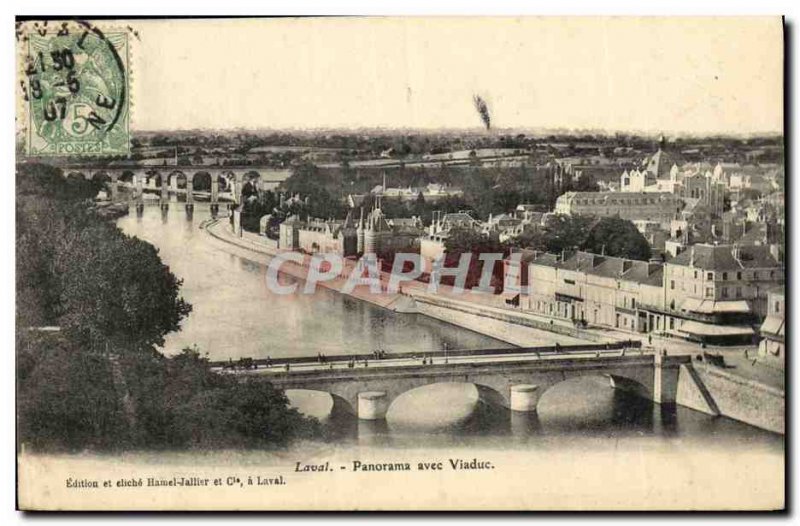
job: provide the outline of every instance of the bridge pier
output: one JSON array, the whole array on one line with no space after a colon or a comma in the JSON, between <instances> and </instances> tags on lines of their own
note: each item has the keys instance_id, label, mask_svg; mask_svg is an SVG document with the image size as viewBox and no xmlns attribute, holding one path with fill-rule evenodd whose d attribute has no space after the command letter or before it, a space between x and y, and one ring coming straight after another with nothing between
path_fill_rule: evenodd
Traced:
<instances>
[{"instance_id":1,"label":"bridge pier","mask_svg":"<svg viewBox=\"0 0 800 526\"><path fill-rule=\"evenodd\" d=\"M539 386L530 384L518 384L510 386L510 410L520 412L535 412L540 397Z\"/></svg>"},{"instance_id":2,"label":"bridge pier","mask_svg":"<svg viewBox=\"0 0 800 526\"><path fill-rule=\"evenodd\" d=\"M387 393L383 391L367 391L358 394L358 418L362 420L381 420L385 419L389 404Z\"/></svg>"},{"instance_id":3,"label":"bridge pier","mask_svg":"<svg viewBox=\"0 0 800 526\"><path fill-rule=\"evenodd\" d=\"M169 194L166 177L162 177L161 184L160 204L162 211L169 209Z\"/></svg>"},{"instance_id":4,"label":"bridge pier","mask_svg":"<svg viewBox=\"0 0 800 526\"><path fill-rule=\"evenodd\" d=\"M653 402L661 404L676 404L678 384L680 369L680 361L668 358L666 354L656 353L654 363Z\"/></svg>"},{"instance_id":5,"label":"bridge pier","mask_svg":"<svg viewBox=\"0 0 800 526\"><path fill-rule=\"evenodd\" d=\"M215 204L218 200L219 188L219 182L218 177L216 174L212 176L211 187L211 202Z\"/></svg>"},{"instance_id":6,"label":"bridge pier","mask_svg":"<svg viewBox=\"0 0 800 526\"><path fill-rule=\"evenodd\" d=\"M119 184L117 175L112 175L110 183L108 184L109 188L110 196L112 200L117 200L119 193Z\"/></svg>"},{"instance_id":7,"label":"bridge pier","mask_svg":"<svg viewBox=\"0 0 800 526\"><path fill-rule=\"evenodd\" d=\"M194 206L193 191L193 183L191 179L188 179L186 183L186 203L185 207L187 211L193 210Z\"/></svg>"}]
</instances>

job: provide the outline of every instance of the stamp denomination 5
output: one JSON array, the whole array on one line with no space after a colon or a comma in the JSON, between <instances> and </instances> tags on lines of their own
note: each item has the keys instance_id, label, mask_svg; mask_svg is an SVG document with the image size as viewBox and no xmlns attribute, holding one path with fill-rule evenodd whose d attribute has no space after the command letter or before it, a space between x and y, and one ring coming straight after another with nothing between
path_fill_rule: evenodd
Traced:
<instances>
[{"instance_id":1,"label":"stamp denomination 5","mask_svg":"<svg viewBox=\"0 0 800 526\"><path fill-rule=\"evenodd\" d=\"M130 144L129 123L128 50L128 34L124 31L103 31L88 22L76 21L62 23L51 27L36 25L30 30L18 31L24 55L24 77L21 81L23 97L27 107L27 135L26 148L29 155L57 156L88 155L112 156L129 153Z\"/></svg>"}]
</instances>

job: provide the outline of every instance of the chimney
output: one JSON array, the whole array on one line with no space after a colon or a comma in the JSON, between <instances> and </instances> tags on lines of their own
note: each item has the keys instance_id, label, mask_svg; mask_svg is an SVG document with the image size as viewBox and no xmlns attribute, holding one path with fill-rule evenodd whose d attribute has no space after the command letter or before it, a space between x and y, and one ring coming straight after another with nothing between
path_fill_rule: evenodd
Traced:
<instances>
[{"instance_id":1,"label":"chimney","mask_svg":"<svg viewBox=\"0 0 800 526\"><path fill-rule=\"evenodd\" d=\"M732 250L732 256L738 261L740 261L741 255L740 247L738 244L734 244Z\"/></svg>"},{"instance_id":2,"label":"chimney","mask_svg":"<svg viewBox=\"0 0 800 526\"><path fill-rule=\"evenodd\" d=\"M690 253L690 267L694 267L694 246L690 246L692 247L689 247Z\"/></svg>"}]
</instances>

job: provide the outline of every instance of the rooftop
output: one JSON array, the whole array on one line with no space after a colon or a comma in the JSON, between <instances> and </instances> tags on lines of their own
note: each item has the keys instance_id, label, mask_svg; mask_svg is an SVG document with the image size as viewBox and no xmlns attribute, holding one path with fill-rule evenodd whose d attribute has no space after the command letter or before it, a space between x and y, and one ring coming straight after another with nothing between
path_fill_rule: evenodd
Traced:
<instances>
[{"instance_id":1,"label":"rooftop","mask_svg":"<svg viewBox=\"0 0 800 526\"><path fill-rule=\"evenodd\" d=\"M759 245L739 246L736 251L734 245L719 245L697 244L689 247L676 257L671 260L668 264L701 268L705 270L722 271L733 271L751 268L776 268L782 265L771 255L769 246ZM738 250L738 258L733 255Z\"/></svg>"}]
</instances>

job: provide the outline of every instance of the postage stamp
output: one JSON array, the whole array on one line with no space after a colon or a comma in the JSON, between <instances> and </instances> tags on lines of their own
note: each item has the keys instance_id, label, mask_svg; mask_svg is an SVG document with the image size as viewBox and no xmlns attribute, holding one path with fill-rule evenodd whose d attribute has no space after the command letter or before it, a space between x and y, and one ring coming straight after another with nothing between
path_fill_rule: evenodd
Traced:
<instances>
[{"instance_id":1,"label":"postage stamp","mask_svg":"<svg viewBox=\"0 0 800 526\"><path fill-rule=\"evenodd\" d=\"M130 148L129 112L130 105L129 72L129 34L122 30L105 30L85 21L70 21L47 25L43 23L18 27L17 36L23 56L24 78L20 80L22 96L26 109L26 153L35 156L108 156L129 154Z\"/></svg>"}]
</instances>

